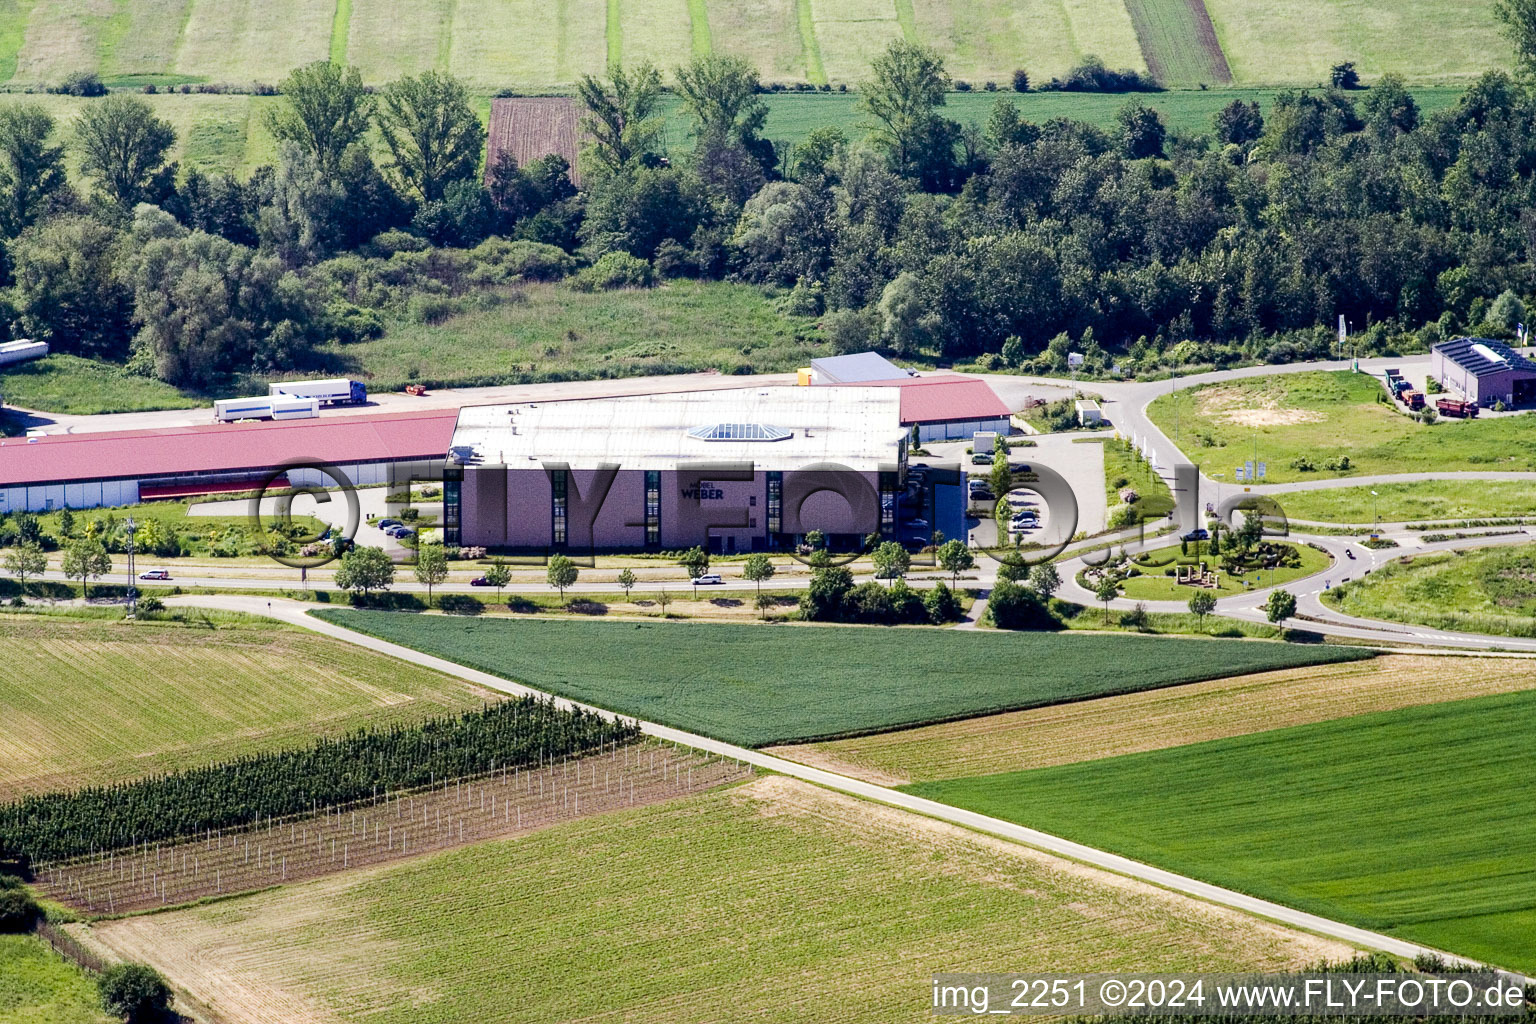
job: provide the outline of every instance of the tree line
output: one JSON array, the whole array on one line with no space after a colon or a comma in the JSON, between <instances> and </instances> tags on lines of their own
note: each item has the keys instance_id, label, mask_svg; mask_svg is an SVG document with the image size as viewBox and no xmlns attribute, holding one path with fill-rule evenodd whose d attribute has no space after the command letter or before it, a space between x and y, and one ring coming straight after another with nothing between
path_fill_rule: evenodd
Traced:
<instances>
[{"instance_id":1,"label":"tree line","mask_svg":"<svg viewBox=\"0 0 1536 1024\"><path fill-rule=\"evenodd\" d=\"M754 282L776 291L784 310L816 319L829 345L1052 372L1065 370L1068 351L1084 353L1086 374L1253 360L1286 361L1327 353L1339 314L1352 322L1365 351L1402 352L1466 331L1509 337L1533 288L1529 249L1536 238L1536 97L1527 78L1488 72L1450 108L1426 116L1400 78L1388 74L1366 89L1285 90L1268 107L1234 99L1197 135L1177 134L1141 96L1129 98L1109 129L1062 118L1034 124L1003 94L982 126L945 116L952 80L934 51L898 40L877 57L858 93L863 135L827 125L793 146L768 139L764 87L755 68L737 56L702 56L665 79L654 65L616 66L577 83L587 144L579 193L559 156L521 167L503 155L482 171L484 134L462 83L434 71L370 91L354 69L322 62L292 72L268 116L280 159L245 179L180 170L165 160L175 136L142 99L121 94L86 101L70 140L92 192L81 197L69 185L50 116L24 103L0 109L0 230L5 240L3 316L17 332L187 386L208 386L231 373L305 367L319 344L377 336L391 315L433 322L524 281L569 277L580 287L640 287L679 276ZM688 141L667 146L663 94L676 92Z\"/></svg>"},{"instance_id":2,"label":"tree line","mask_svg":"<svg viewBox=\"0 0 1536 1024\"><path fill-rule=\"evenodd\" d=\"M365 728L302 748L252 756L123 784L25 798L0 807L0 860L54 861L145 843L197 836L210 830L258 824L267 819L303 813L502 768L529 766L637 740L638 725L580 709L562 709L551 699L524 696L475 711L387 729Z\"/></svg>"}]
</instances>

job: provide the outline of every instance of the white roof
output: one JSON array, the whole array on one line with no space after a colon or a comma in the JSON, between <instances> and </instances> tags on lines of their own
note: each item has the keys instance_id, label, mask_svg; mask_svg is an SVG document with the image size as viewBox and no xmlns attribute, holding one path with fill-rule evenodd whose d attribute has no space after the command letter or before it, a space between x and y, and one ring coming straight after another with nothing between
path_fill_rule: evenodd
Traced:
<instances>
[{"instance_id":1,"label":"white roof","mask_svg":"<svg viewBox=\"0 0 1536 1024\"><path fill-rule=\"evenodd\" d=\"M908 432L900 424L900 389L887 387L835 387L772 386L462 408L451 444L456 449L472 449L479 464L533 468L549 461L584 470L615 462L623 469L672 469L687 461L750 461L760 470L798 469L816 463L834 463L865 473L895 463Z\"/></svg>"},{"instance_id":2,"label":"white roof","mask_svg":"<svg viewBox=\"0 0 1536 1024\"><path fill-rule=\"evenodd\" d=\"M1076 410L1083 411L1095 410L1100 408L1099 404L1096 400L1088 399L1076 400L1075 405Z\"/></svg>"}]
</instances>

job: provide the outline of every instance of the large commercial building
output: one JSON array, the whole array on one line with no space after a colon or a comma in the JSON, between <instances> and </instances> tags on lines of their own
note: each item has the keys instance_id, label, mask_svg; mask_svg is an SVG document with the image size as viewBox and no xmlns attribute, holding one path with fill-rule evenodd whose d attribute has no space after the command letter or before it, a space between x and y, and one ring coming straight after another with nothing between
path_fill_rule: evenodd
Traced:
<instances>
[{"instance_id":1,"label":"large commercial building","mask_svg":"<svg viewBox=\"0 0 1536 1024\"><path fill-rule=\"evenodd\" d=\"M453 409L389 415L351 416L270 423L225 424L6 439L0 442L0 512L42 511L136 504L141 501L256 488L299 461L331 464L354 485L387 483L397 463L440 466L457 418ZM275 479L275 484L332 485L333 481L317 470L296 468Z\"/></svg>"},{"instance_id":2,"label":"large commercial building","mask_svg":"<svg viewBox=\"0 0 1536 1024\"><path fill-rule=\"evenodd\" d=\"M944 373L925 377L897 366L874 351L813 359L809 368L800 370L800 384L814 386L882 386L899 388L902 394L901 423L915 432L919 443L965 439L980 431L991 431L1006 435L1011 431L1011 412L984 380Z\"/></svg>"},{"instance_id":3,"label":"large commercial building","mask_svg":"<svg viewBox=\"0 0 1536 1024\"><path fill-rule=\"evenodd\" d=\"M656 395L462 408L449 453L444 516L446 542L515 551L674 550L703 545L717 552L769 550L790 544L812 530L821 530L834 543L853 543L872 532L893 533L909 432L900 423L902 392L882 387L764 387Z\"/></svg>"},{"instance_id":4,"label":"large commercial building","mask_svg":"<svg viewBox=\"0 0 1536 1024\"><path fill-rule=\"evenodd\" d=\"M1493 339L1459 338L1435 346L1432 351L1431 376L1448 389L1486 409L1499 401L1510 407L1526 406L1536 403L1536 365L1504 343Z\"/></svg>"}]
</instances>

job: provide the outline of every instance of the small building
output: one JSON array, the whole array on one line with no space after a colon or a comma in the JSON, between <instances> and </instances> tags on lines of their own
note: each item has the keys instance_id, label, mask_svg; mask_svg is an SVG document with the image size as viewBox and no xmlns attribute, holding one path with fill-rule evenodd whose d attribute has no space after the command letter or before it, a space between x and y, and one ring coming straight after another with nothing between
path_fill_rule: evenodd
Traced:
<instances>
[{"instance_id":1,"label":"small building","mask_svg":"<svg viewBox=\"0 0 1536 1024\"><path fill-rule=\"evenodd\" d=\"M970 439L978 432L991 431L1005 438L1012 430L1011 411L985 381L973 378L944 376L918 378L894 384L901 391L900 422L910 431L915 430L919 444L935 441Z\"/></svg>"},{"instance_id":2,"label":"small building","mask_svg":"<svg viewBox=\"0 0 1536 1024\"><path fill-rule=\"evenodd\" d=\"M809 383L818 386L845 384L862 384L904 381L916 375L912 372L899 367L873 351L813 359L809 371Z\"/></svg>"},{"instance_id":3,"label":"small building","mask_svg":"<svg viewBox=\"0 0 1536 1024\"><path fill-rule=\"evenodd\" d=\"M1510 408L1536 404L1536 365L1503 342L1492 339L1463 337L1437 345L1432 350L1430 375L1445 388L1486 409L1501 401Z\"/></svg>"},{"instance_id":4,"label":"small building","mask_svg":"<svg viewBox=\"0 0 1536 1024\"><path fill-rule=\"evenodd\" d=\"M1085 426L1099 426L1103 424L1104 420L1102 409L1097 400L1087 399L1075 401L1075 408L1079 424Z\"/></svg>"}]
</instances>

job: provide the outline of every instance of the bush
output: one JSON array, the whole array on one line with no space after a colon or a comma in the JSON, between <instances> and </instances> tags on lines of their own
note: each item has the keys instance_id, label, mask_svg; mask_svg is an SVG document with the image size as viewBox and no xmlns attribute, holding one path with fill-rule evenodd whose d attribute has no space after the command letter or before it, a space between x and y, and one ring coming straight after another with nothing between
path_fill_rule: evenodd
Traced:
<instances>
[{"instance_id":1,"label":"bush","mask_svg":"<svg viewBox=\"0 0 1536 1024\"><path fill-rule=\"evenodd\" d=\"M1309 457L1305 455L1301 455L1291 460L1290 467L1294 470L1301 472L1310 472L1315 471L1316 467L1314 461Z\"/></svg>"},{"instance_id":2,"label":"bush","mask_svg":"<svg viewBox=\"0 0 1536 1024\"><path fill-rule=\"evenodd\" d=\"M103 1007L111 1014L121 1018L128 1024L161 1020L168 1016L173 999L169 985L157 971L147 965L130 963L111 966L100 976L99 985Z\"/></svg>"},{"instance_id":3,"label":"bush","mask_svg":"<svg viewBox=\"0 0 1536 1024\"><path fill-rule=\"evenodd\" d=\"M989 599L987 609L992 618L994 625L1001 629L1025 630L1058 629L1061 623L1051 614L1046 603L1029 587L1015 583L999 582L994 588Z\"/></svg>"},{"instance_id":4,"label":"bush","mask_svg":"<svg viewBox=\"0 0 1536 1024\"><path fill-rule=\"evenodd\" d=\"M139 599L136 604L137 612L143 614L159 612L165 610L165 603L157 596L151 595Z\"/></svg>"},{"instance_id":5,"label":"bush","mask_svg":"<svg viewBox=\"0 0 1536 1024\"><path fill-rule=\"evenodd\" d=\"M1021 93L1028 92L1030 87L1030 81L1027 71L1023 69L1016 69L1012 74L1012 87L1015 92Z\"/></svg>"},{"instance_id":6,"label":"bush","mask_svg":"<svg viewBox=\"0 0 1536 1024\"><path fill-rule=\"evenodd\" d=\"M1131 504L1120 504L1110 510L1107 523L1107 528L1113 530L1123 529L1135 525L1139 520L1139 511Z\"/></svg>"},{"instance_id":7,"label":"bush","mask_svg":"<svg viewBox=\"0 0 1536 1024\"><path fill-rule=\"evenodd\" d=\"M556 281L567 277L575 268L575 261L571 256L557 246L526 240L508 240L493 236L470 251L470 255L481 268L495 268L506 278L515 277L531 281Z\"/></svg>"},{"instance_id":8,"label":"bush","mask_svg":"<svg viewBox=\"0 0 1536 1024\"><path fill-rule=\"evenodd\" d=\"M94 71L77 71L69 75L57 86L50 89L51 93L80 97L97 97L106 95L108 90Z\"/></svg>"},{"instance_id":9,"label":"bush","mask_svg":"<svg viewBox=\"0 0 1536 1024\"><path fill-rule=\"evenodd\" d=\"M16 934L25 932L30 930L38 916L38 907L28 892L20 887L0 889L0 934Z\"/></svg>"},{"instance_id":10,"label":"bush","mask_svg":"<svg viewBox=\"0 0 1536 1024\"><path fill-rule=\"evenodd\" d=\"M937 625L957 621L962 617L963 612L959 598L946 584L941 581L924 595L923 604L930 622Z\"/></svg>"},{"instance_id":11,"label":"bush","mask_svg":"<svg viewBox=\"0 0 1536 1024\"><path fill-rule=\"evenodd\" d=\"M572 280L572 287L580 291L590 292L626 288L646 288L653 284L652 268L648 262L625 252L606 253L591 266L579 272Z\"/></svg>"}]
</instances>

